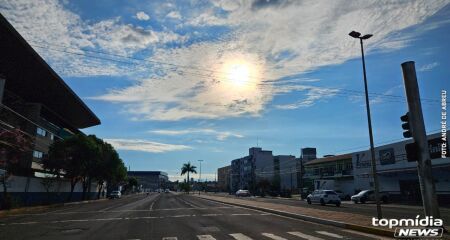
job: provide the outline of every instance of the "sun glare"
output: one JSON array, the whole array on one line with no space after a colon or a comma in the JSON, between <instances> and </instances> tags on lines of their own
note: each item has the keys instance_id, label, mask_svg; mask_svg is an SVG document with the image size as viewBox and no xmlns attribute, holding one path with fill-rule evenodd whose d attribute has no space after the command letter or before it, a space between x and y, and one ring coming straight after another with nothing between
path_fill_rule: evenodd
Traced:
<instances>
[{"instance_id":1,"label":"sun glare","mask_svg":"<svg viewBox=\"0 0 450 240\"><path fill-rule=\"evenodd\" d=\"M232 64L229 68L227 74L228 80L235 85L242 86L249 82L249 68L246 64L238 63L236 64Z\"/></svg>"}]
</instances>

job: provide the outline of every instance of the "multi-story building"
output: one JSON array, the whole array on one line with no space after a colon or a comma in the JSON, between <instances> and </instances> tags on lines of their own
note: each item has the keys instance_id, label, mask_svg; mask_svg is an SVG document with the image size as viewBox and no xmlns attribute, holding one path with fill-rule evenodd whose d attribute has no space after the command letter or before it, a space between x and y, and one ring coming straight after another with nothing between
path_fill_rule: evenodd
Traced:
<instances>
[{"instance_id":1,"label":"multi-story building","mask_svg":"<svg viewBox=\"0 0 450 240\"><path fill-rule=\"evenodd\" d=\"M217 173L217 186L219 191L230 192L230 181L231 169L231 165L220 168L218 168Z\"/></svg>"},{"instance_id":2,"label":"multi-story building","mask_svg":"<svg viewBox=\"0 0 450 240\"><path fill-rule=\"evenodd\" d=\"M304 186L313 189L328 189L340 191L346 196L349 197L355 193L354 180L353 173L352 154L342 154L344 155L328 156L312 160L304 164Z\"/></svg>"},{"instance_id":3,"label":"multi-story building","mask_svg":"<svg viewBox=\"0 0 450 240\"><path fill-rule=\"evenodd\" d=\"M317 158L316 154L317 154L316 148L308 147L306 148L301 148L300 153L300 157L296 159L297 165L297 185L300 191L300 193L304 193L304 188L308 188L308 186L304 184L303 178L304 172L304 164L308 162Z\"/></svg>"},{"instance_id":4,"label":"multi-story building","mask_svg":"<svg viewBox=\"0 0 450 240\"><path fill-rule=\"evenodd\" d=\"M236 159L231 161L231 173L230 180L231 192L235 192L240 189L244 189L249 190L253 192L255 188L255 179L254 164L253 160L250 155L245 157Z\"/></svg>"},{"instance_id":5,"label":"multi-story building","mask_svg":"<svg viewBox=\"0 0 450 240\"><path fill-rule=\"evenodd\" d=\"M153 191L157 189L164 189L169 188L169 182L168 175L166 172L158 171L128 171L127 174L130 177L134 177L137 179L139 187L143 190L146 191Z\"/></svg>"},{"instance_id":6,"label":"multi-story building","mask_svg":"<svg viewBox=\"0 0 450 240\"><path fill-rule=\"evenodd\" d=\"M23 158L23 167L31 169L30 174L41 177L44 171L41 166L41 160L48 152L49 147L55 139L66 137L75 133L79 133L80 129L100 124L100 120L95 115L85 104L65 83L58 75L33 49L0 13L0 46L1 51L0 58L0 78L4 85L2 94L0 114L0 131L18 130L27 136L31 142L32 148L28 157ZM0 169L3 163L0 158Z\"/></svg>"},{"instance_id":7,"label":"multi-story building","mask_svg":"<svg viewBox=\"0 0 450 240\"><path fill-rule=\"evenodd\" d=\"M275 182L279 182L279 186L278 190L282 192L288 191L291 192L297 192L297 162L295 156L289 155L277 155L279 156L274 156Z\"/></svg>"},{"instance_id":8,"label":"multi-story building","mask_svg":"<svg viewBox=\"0 0 450 240\"><path fill-rule=\"evenodd\" d=\"M26 205L61 201L66 198L70 191L70 184L63 179L50 179L51 184L43 186L41 177L49 176L42 167L42 159L48 154L49 146L57 139L62 139L75 133L80 133L80 129L97 125L101 123L97 117L48 64L44 61L4 17L0 14L0 136L15 135L22 135L22 139L26 139L26 149L22 150L19 162L21 171L15 174L8 174L5 170L9 168L6 156L17 148L12 147L15 143L0 138L1 149L0 154L0 174L9 177L2 179L7 191L16 199ZM77 184L74 189L72 200L79 200L82 196L81 184ZM91 190L96 191L95 181ZM95 196L95 192L91 192L91 196Z\"/></svg>"}]
</instances>

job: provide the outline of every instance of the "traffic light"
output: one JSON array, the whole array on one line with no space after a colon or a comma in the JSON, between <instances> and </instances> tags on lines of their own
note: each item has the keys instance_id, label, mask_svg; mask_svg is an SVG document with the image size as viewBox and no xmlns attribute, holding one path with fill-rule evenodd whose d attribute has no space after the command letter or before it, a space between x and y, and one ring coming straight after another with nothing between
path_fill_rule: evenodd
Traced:
<instances>
[{"instance_id":1,"label":"traffic light","mask_svg":"<svg viewBox=\"0 0 450 240\"><path fill-rule=\"evenodd\" d=\"M412 136L412 134L409 121L410 121L409 116L409 112L406 113L406 114L400 117L401 121L403 122L402 127L405 131L403 132L403 136L406 138L411 138Z\"/></svg>"},{"instance_id":2,"label":"traffic light","mask_svg":"<svg viewBox=\"0 0 450 240\"><path fill-rule=\"evenodd\" d=\"M413 142L414 143L409 143L405 145L406 155L408 163L409 162L418 161L419 157L419 149L417 143Z\"/></svg>"}]
</instances>

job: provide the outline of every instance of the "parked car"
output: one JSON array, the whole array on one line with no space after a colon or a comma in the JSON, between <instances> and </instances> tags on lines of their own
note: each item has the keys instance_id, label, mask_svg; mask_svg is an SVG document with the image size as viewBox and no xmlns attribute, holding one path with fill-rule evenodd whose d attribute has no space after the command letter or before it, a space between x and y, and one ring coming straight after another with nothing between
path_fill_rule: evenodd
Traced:
<instances>
[{"instance_id":1,"label":"parked car","mask_svg":"<svg viewBox=\"0 0 450 240\"><path fill-rule=\"evenodd\" d=\"M171 191L169 189L165 189L165 193L169 193Z\"/></svg>"},{"instance_id":2,"label":"parked car","mask_svg":"<svg viewBox=\"0 0 450 240\"><path fill-rule=\"evenodd\" d=\"M307 203L310 204L314 202L316 203L320 203L322 205L331 204L335 204L338 208L341 204L341 201L338 195L335 191L331 190L316 190L307 196Z\"/></svg>"},{"instance_id":3,"label":"parked car","mask_svg":"<svg viewBox=\"0 0 450 240\"><path fill-rule=\"evenodd\" d=\"M353 196L352 195L351 199L355 204L360 203L364 204L365 203L368 201L375 201L375 197L374 190L364 190ZM380 192L379 194L380 198L380 199L383 203L387 203L388 201L388 195L389 194Z\"/></svg>"},{"instance_id":4,"label":"parked car","mask_svg":"<svg viewBox=\"0 0 450 240\"><path fill-rule=\"evenodd\" d=\"M343 191L338 190L334 191L336 192L341 200L350 200L351 196L350 198L350 195L347 194L342 192Z\"/></svg>"},{"instance_id":5,"label":"parked car","mask_svg":"<svg viewBox=\"0 0 450 240\"><path fill-rule=\"evenodd\" d=\"M112 199L117 198L121 198L121 192L119 191L113 191L109 194L109 198Z\"/></svg>"},{"instance_id":6,"label":"parked car","mask_svg":"<svg viewBox=\"0 0 450 240\"><path fill-rule=\"evenodd\" d=\"M238 190L235 195L237 196L235 197L246 197L250 196L250 192L247 190Z\"/></svg>"}]
</instances>

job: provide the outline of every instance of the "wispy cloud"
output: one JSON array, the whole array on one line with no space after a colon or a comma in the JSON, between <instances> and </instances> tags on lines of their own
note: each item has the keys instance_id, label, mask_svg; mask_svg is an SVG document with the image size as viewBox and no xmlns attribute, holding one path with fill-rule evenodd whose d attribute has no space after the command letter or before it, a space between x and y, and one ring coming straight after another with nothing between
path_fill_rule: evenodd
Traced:
<instances>
[{"instance_id":1,"label":"wispy cloud","mask_svg":"<svg viewBox=\"0 0 450 240\"><path fill-rule=\"evenodd\" d=\"M305 94L305 98L293 103L281 105L275 105L276 108L286 110L290 110L305 107L309 107L315 104L320 99L324 100L332 97L338 93L340 89L332 89L313 87L307 88L308 92Z\"/></svg>"},{"instance_id":2,"label":"wispy cloud","mask_svg":"<svg viewBox=\"0 0 450 240\"><path fill-rule=\"evenodd\" d=\"M171 144L155 142L146 140L138 139L113 139L109 138L104 140L112 145L119 150L125 150L138 151L154 153L161 153L175 151L192 149L192 147L184 145Z\"/></svg>"},{"instance_id":3,"label":"wispy cloud","mask_svg":"<svg viewBox=\"0 0 450 240\"><path fill-rule=\"evenodd\" d=\"M438 62L434 62L432 63L426 64L421 66L418 70L420 72L430 71L431 70L440 65L439 64Z\"/></svg>"},{"instance_id":4,"label":"wispy cloud","mask_svg":"<svg viewBox=\"0 0 450 240\"><path fill-rule=\"evenodd\" d=\"M183 130L156 130L148 131L151 133L163 135L167 135L172 136L180 135L199 134L215 135L216 139L221 141L225 140L230 137L241 138L245 137L241 134L236 133L228 131L219 131L212 129L185 129Z\"/></svg>"}]
</instances>

